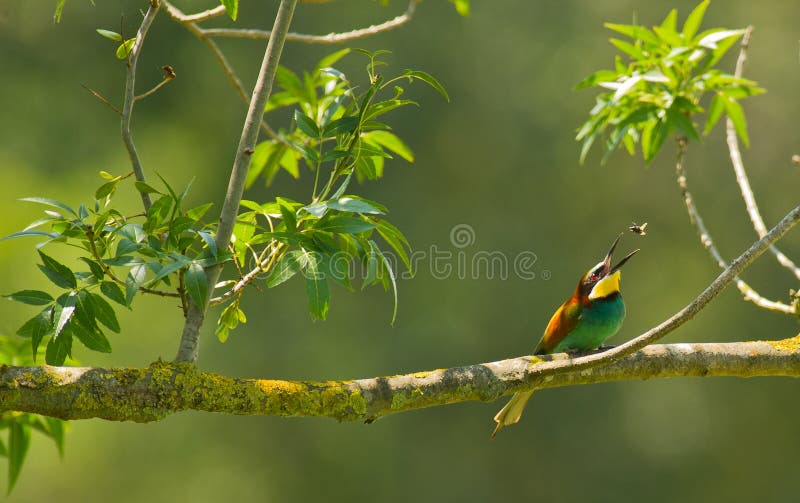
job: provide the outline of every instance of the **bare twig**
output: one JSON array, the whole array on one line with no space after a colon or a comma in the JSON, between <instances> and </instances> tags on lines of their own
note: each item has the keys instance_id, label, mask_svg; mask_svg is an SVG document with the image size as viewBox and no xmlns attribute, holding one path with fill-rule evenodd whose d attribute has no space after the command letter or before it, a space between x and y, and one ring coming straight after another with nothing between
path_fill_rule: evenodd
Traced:
<instances>
[{"instance_id":1,"label":"bare twig","mask_svg":"<svg viewBox=\"0 0 800 503\"><path fill-rule=\"evenodd\" d=\"M738 137L732 119L726 118L726 139L733 168L749 217L758 236L762 237L767 233L767 228L758 208L747 174L744 167L738 141ZM752 33L753 27L749 25L743 36L734 74L736 78L741 78L747 58L747 51ZM796 278L800 280L800 268L794 262L775 246L769 249L780 264L792 272Z\"/></svg>"},{"instance_id":2,"label":"bare twig","mask_svg":"<svg viewBox=\"0 0 800 503\"><path fill-rule=\"evenodd\" d=\"M95 97L114 111L119 115L123 114L119 109L115 107L112 103L98 92L90 88L86 85L82 83L81 86Z\"/></svg>"},{"instance_id":3,"label":"bare twig","mask_svg":"<svg viewBox=\"0 0 800 503\"><path fill-rule=\"evenodd\" d=\"M676 172L677 182L681 190L690 221L697 231L702 245L709 253L720 268L725 269L729 266L716 247L706 226L694 203L692 196L688 189L686 173L684 166L687 142L685 138L678 138L678 154L676 164ZM795 307L779 302L770 300L762 296L758 292L737 276L735 280L737 287L745 299L764 309L795 315ZM763 238L766 233L758 237Z\"/></svg>"},{"instance_id":4,"label":"bare twig","mask_svg":"<svg viewBox=\"0 0 800 503\"><path fill-rule=\"evenodd\" d=\"M522 357L494 362L402 375L351 380L316 382L257 379L236 379L211 373L201 373L193 365L157 363L143 369L129 368L23 367L0 366L0 412L15 411L38 413L65 419L103 418L108 420L145 422L159 420L170 414L188 409L231 414L287 416L322 416L344 421L368 421L399 412L469 401L490 401L509 390L528 386L537 368L554 363L571 361L566 353L535 358ZM586 371L571 371L538 380L539 389L627 380L675 377L752 376L800 376L800 341L796 338L781 341L710 344L678 344L650 346L606 366Z\"/></svg>"},{"instance_id":5,"label":"bare twig","mask_svg":"<svg viewBox=\"0 0 800 503\"><path fill-rule=\"evenodd\" d=\"M266 103L269 97L285 39L289 29L297 0L281 0L273 28L274 36L269 39L242 131L233 166L225 199L223 203L215 240L218 250L226 250L229 245L243 193L249 165L255 146ZM197 306L190 302L176 361L197 361L199 333L208 305L208 300L205 306ZM212 293L222 270L222 265L216 265L207 269L209 297Z\"/></svg>"},{"instance_id":6,"label":"bare twig","mask_svg":"<svg viewBox=\"0 0 800 503\"><path fill-rule=\"evenodd\" d=\"M245 105L249 105L249 98L241 81L233 68L217 44L211 39L204 35L204 30L193 20L195 16L185 14L166 0L162 0L167 11L172 18L181 23L185 27L209 48L222 66L224 72L235 89L237 93ZM280 136L262 119L261 125L261 129L272 138L284 142Z\"/></svg>"},{"instance_id":7,"label":"bare twig","mask_svg":"<svg viewBox=\"0 0 800 503\"><path fill-rule=\"evenodd\" d=\"M133 170L138 181L144 182L145 178L141 163L132 136L130 127L133 107L135 100L135 83L137 62L148 30L152 23L160 7L160 0L150 0L149 7L142 21L127 59L128 66L123 108L121 118L121 135L128 151ZM152 204L148 193L139 192L146 212Z\"/></svg>"},{"instance_id":8,"label":"bare twig","mask_svg":"<svg viewBox=\"0 0 800 503\"><path fill-rule=\"evenodd\" d=\"M148 91L140 95L135 96L135 100L138 101L146 98L152 95L160 89L170 83L176 76L176 74L171 66L166 65L162 67L163 77L161 82Z\"/></svg>"},{"instance_id":9,"label":"bare twig","mask_svg":"<svg viewBox=\"0 0 800 503\"><path fill-rule=\"evenodd\" d=\"M409 22L413 17L418 0L410 0L407 8L404 13L382 23L359 29L338 33L331 33L324 35L314 35L294 33L288 33L286 40L303 42L307 43L334 44L345 42L367 37L397 28ZM252 29L210 28L202 30L203 35L209 37L220 37L254 39L268 39L271 35L272 31Z\"/></svg>"}]
</instances>

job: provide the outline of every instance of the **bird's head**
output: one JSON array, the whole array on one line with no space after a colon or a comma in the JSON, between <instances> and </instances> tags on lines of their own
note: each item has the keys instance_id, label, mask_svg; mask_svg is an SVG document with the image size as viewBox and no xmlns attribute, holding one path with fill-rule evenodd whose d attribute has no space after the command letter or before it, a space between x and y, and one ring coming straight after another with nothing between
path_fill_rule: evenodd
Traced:
<instances>
[{"instance_id":1,"label":"bird's head","mask_svg":"<svg viewBox=\"0 0 800 503\"><path fill-rule=\"evenodd\" d=\"M587 272L581 279L578 287L579 293L581 298L591 301L604 298L620 291L620 278L621 274L619 270L639 249L633 251L627 255L612 267L611 264L612 255L622 235L620 234L610 248L604 259Z\"/></svg>"}]
</instances>

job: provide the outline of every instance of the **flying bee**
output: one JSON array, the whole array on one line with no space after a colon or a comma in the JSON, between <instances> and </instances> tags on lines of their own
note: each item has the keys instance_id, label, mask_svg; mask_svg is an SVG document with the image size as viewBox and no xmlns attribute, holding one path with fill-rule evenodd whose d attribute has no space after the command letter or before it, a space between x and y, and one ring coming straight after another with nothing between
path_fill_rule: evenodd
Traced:
<instances>
[{"instance_id":1,"label":"flying bee","mask_svg":"<svg viewBox=\"0 0 800 503\"><path fill-rule=\"evenodd\" d=\"M646 230L648 223L646 222L640 225L635 223L636 222L632 222L632 225L628 227L629 230L634 233L641 236L645 236L646 234Z\"/></svg>"}]
</instances>

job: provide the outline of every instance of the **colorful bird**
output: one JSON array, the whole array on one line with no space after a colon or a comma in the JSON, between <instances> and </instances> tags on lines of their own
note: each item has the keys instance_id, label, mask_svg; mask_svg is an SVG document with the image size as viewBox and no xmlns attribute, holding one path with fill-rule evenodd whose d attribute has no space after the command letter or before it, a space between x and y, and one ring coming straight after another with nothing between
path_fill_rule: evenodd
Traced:
<instances>
[{"instance_id":1,"label":"colorful bird","mask_svg":"<svg viewBox=\"0 0 800 503\"><path fill-rule=\"evenodd\" d=\"M585 351L598 348L603 342L617 333L623 322L626 312L620 289L620 269L638 250L634 250L612 268L611 257L622 235L621 233L614 242L604 259L582 276L573 295L558 308L551 318L541 339L534 350L535 355L572 351ZM518 422L533 391L516 392L505 407L498 412L494 419L497 424L492 434L492 439L502 427Z\"/></svg>"}]
</instances>

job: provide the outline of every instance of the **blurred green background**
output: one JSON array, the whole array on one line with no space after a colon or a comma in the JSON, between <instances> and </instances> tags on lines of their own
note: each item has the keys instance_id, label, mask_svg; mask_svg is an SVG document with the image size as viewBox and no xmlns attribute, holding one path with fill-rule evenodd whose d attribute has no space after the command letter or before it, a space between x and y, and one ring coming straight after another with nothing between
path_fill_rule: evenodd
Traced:
<instances>
[{"instance_id":1,"label":"blurred green background","mask_svg":"<svg viewBox=\"0 0 800 503\"><path fill-rule=\"evenodd\" d=\"M249 322L222 345L205 328L200 367L233 376L304 379L368 377L489 361L530 353L554 309L569 295L581 274L600 259L613 237L632 221L650 223L645 240L628 235L621 248L643 250L627 267L624 284L629 316L615 343L637 335L686 304L718 273L689 224L674 178L674 147L669 143L650 167L619 153L602 169L596 153L581 167L573 134L593 103L593 91L572 92L571 87L590 72L611 65L614 52L602 21L657 23L675 6L683 20L695 2L595 1L474 2L470 18L460 18L446 1L422 2L411 25L349 46L392 50L390 69L418 68L438 76L452 96L449 104L421 84L408 91L423 107L400 111L389 120L417 154L416 164L390 161L383 182L364 184L359 193L389 205L392 221L405 231L415 248L456 251L449 238L455 224L469 224L476 242L462 250L468 257L480 250L536 254L536 279L436 278L426 266L401 283L398 322L391 328L391 296L375 288L354 294L335 287L328 321L312 323L306 311L303 285L298 280L246 299ZM311 418L238 417L200 413L180 413L153 425L123 424L92 420L72 423L63 462L51 442L37 435L11 501L106 501L312 501L409 501L551 500L556 501L786 501L796 498L796 463L799 444L797 382L784 378L745 379L719 378L617 383L541 392L530 405L523 422L489 441L493 414L505 403L470 403L400 414L364 426ZM129 169L115 115L80 87L82 82L120 103L125 66L113 58L114 44L96 35L95 28L118 29L122 13L130 35L146 2L96 2L69 0L61 25L51 23L54 2L0 2L0 234L12 233L38 217L40 209L15 199L38 194L76 204L90 200L99 169L121 174ZM207 48L161 12L140 59L139 90L158 82L161 64L174 65L179 78L155 96L137 105L133 131L146 170L182 185L194 176L193 201L221 200L245 110ZM746 73L769 91L746 102L752 147L743 154L765 219L771 224L797 203L799 172L788 160L798 150L798 5L773 1L768 9L743 0L712 3L704 26L756 27ZM754 239L727 157L720 126L701 144L689 147L689 184L722 252L731 259ZM181 324L179 309L158 299L139 298L134 313L121 313L124 332L111 338L115 353L105 356L76 347L75 356L85 364L143 366L160 357L173 358ZM666 342L735 341L793 336L797 320L759 310L729 289L691 322L667 338ZM369 0L343 0L327 5L300 4L292 30L320 34L372 24L404 10L402 1L384 8ZM17 240L0 244L2 293L45 285L31 255L35 241ZM749 270L744 277L765 295L784 300L794 281L768 256ZM223 40L221 44L250 89L265 42ZM288 43L282 63L299 72L338 47ZM249 198L308 194L312 180L306 171L298 182L281 173L272 188L257 187ZM267 28L275 9L243 1L238 26ZM0 310L0 331L9 335L34 312L5 301ZM794 232L781 246L800 257L800 234ZM181 4L190 13L212 6L213 2L186 1ZM361 63L351 56L349 72L361 71ZM732 70L734 53L723 64Z\"/></svg>"}]
</instances>

